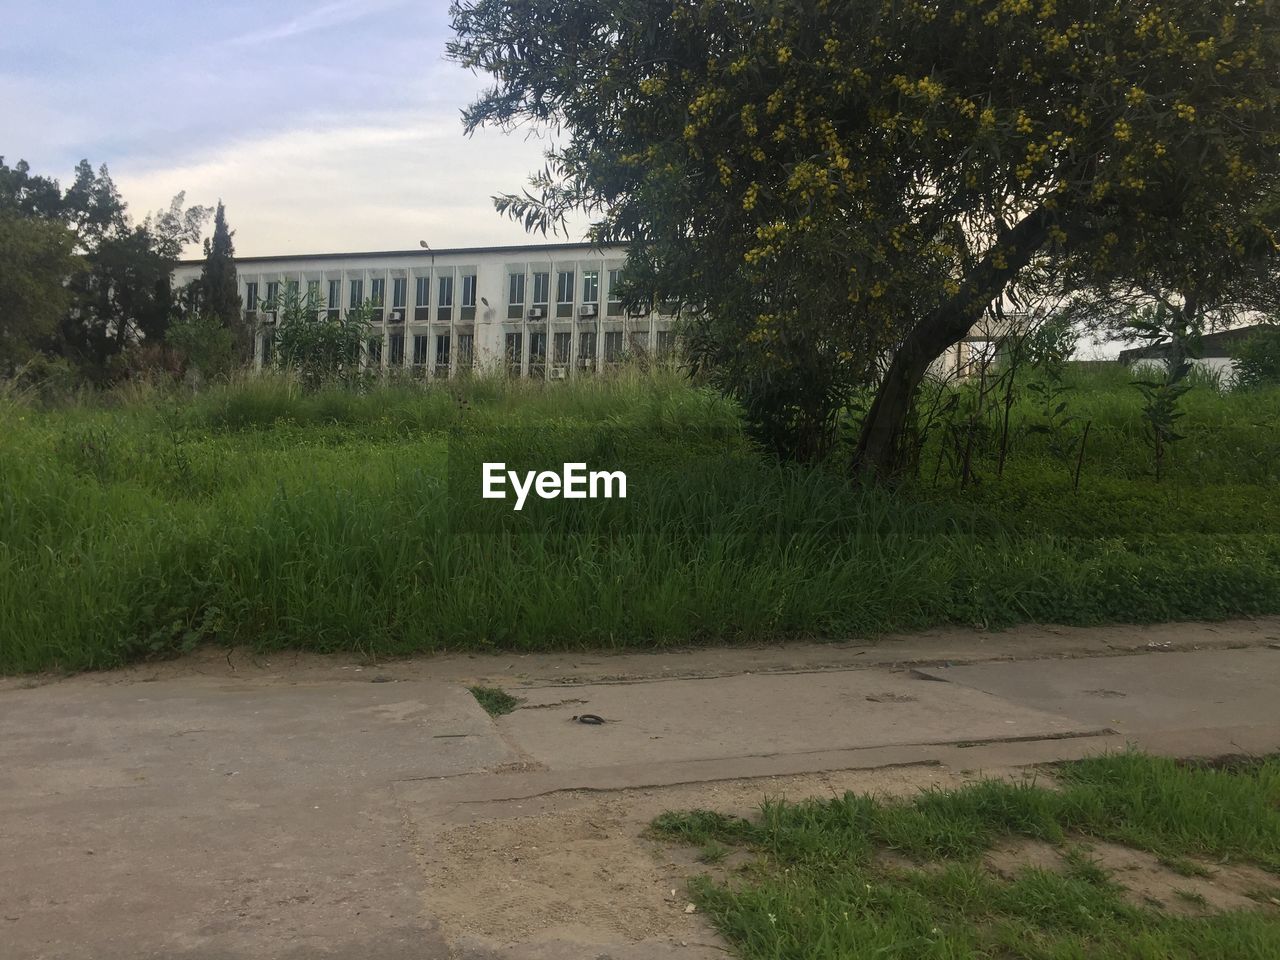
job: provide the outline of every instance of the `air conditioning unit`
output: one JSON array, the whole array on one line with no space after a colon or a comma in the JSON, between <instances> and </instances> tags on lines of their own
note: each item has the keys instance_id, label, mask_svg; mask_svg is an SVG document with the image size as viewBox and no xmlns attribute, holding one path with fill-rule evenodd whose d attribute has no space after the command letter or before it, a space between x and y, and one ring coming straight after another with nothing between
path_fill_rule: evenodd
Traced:
<instances>
[{"instance_id":1,"label":"air conditioning unit","mask_svg":"<svg viewBox=\"0 0 1280 960\"><path fill-rule=\"evenodd\" d=\"M275 311L268 311L263 314L263 323L269 324L273 324L276 322L277 316Z\"/></svg>"},{"instance_id":2,"label":"air conditioning unit","mask_svg":"<svg viewBox=\"0 0 1280 960\"><path fill-rule=\"evenodd\" d=\"M403 313L399 309L391 312L388 323L399 324L403 323Z\"/></svg>"},{"instance_id":3,"label":"air conditioning unit","mask_svg":"<svg viewBox=\"0 0 1280 960\"><path fill-rule=\"evenodd\" d=\"M580 317L595 317L597 314L597 304L591 303L579 305L578 313Z\"/></svg>"},{"instance_id":4,"label":"air conditioning unit","mask_svg":"<svg viewBox=\"0 0 1280 960\"><path fill-rule=\"evenodd\" d=\"M540 320L544 318L544 309L540 307L533 307L528 311L527 316L529 320Z\"/></svg>"},{"instance_id":5,"label":"air conditioning unit","mask_svg":"<svg viewBox=\"0 0 1280 960\"><path fill-rule=\"evenodd\" d=\"M554 380L562 380L567 378L567 370L563 367L552 367L549 372L549 379Z\"/></svg>"},{"instance_id":6,"label":"air conditioning unit","mask_svg":"<svg viewBox=\"0 0 1280 960\"><path fill-rule=\"evenodd\" d=\"M648 316L650 312L650 307L647 305L641 305L631 308L628 312L629 316L638 317Z\"/></svg>"}]
</instances>

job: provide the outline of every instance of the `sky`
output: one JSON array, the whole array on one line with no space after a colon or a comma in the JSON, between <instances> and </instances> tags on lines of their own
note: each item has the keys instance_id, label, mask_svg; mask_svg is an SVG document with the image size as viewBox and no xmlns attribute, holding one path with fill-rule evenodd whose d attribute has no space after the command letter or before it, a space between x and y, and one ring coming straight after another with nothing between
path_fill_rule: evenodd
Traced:
<instances>
[{"instance_id":1,"label":"sky","mask_svg":"<svg viewBox=\"0 0 1280 960\"><path fill-rule=\"evenodd\" d=\"M0 153L10 165L25 158L35 172L69 182L80 159L106 165L136 220L167 205L182 190L189 205L225 202L238 256L416 248L422 239L435 248L542 241L493 210L491 195L521 190L529 173L541 167L546 141L523 131L511 134L486 129L466 138L459 115L486 82L445 59L449 0L97 0L0 0ZM574 224L569 239L581 239L586 222Z\"/></svg>"}]
</instances>

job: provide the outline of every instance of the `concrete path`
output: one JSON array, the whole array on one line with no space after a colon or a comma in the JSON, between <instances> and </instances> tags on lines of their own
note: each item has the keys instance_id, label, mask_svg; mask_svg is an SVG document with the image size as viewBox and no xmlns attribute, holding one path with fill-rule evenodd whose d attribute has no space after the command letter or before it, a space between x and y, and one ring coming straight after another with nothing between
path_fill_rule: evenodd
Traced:
<instances>
[{"instance_id":1,"label":"concrete path","mask_svg":"<svg viewBox=\"0 0 1280 960\"><path fill-rule=\"evenodd\" d=\"M336 658L261 659L210 652L184 662L60 680L9 679L0 686L0 950L5 959L467 958L611 957L615 960L723 956L713 932L685 909L682 880L697 867L641 836L648 819L670 806L750 806L768 792L798 795L837 789L904 789L1139 743L1150 750L1199 755L1280 751L1280 620L1088 632L1035 629L992 635L945 632L884 642L639 656L449 657L371 666ZM465 688L475 681L500 684L524 699L516 713L492 721ZM583 725L570 718L589 712L606 718L604 725Z\"/></svg>"}]
</instances>

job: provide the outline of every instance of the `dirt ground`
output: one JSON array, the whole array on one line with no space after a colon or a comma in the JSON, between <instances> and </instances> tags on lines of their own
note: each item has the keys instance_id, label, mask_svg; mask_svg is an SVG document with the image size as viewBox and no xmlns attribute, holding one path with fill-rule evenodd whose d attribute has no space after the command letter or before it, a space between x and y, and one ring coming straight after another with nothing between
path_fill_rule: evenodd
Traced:
<instances>
[{"instance_id":1,"label":"dirt ground","mask_svg":"<svg viewBox=\"0 0 1280 960\"><path fill-rule=\"evenodd\" d=\"M645 832L655 816L669 810L702 808L751 817L765 798L805 799L838 796L848 791L904 798L924 789L960 787L976 777L938 767L923 766L871 771L851 771L602 793L577 792L517 803L487 804L461 813L465 821L447 829L420 850L432 910L451 940L511 942L549 939L590 943L607 940L664 941L677 945L720 946L720 940L686 895L687 878L705 873L722 880L742 859L741 854L713 867L697 861L698 850L657 840ZM988 869L1007 878L1026 868L1062 870L1068 850L1079 849L1124 888L1129 903L1179 915L1196 916L1237 909L1280 909L1280 882L1265 871L1246 864L1187 861L1200 875L1188 875L1184 865L1168 863L1149 853L1088 838L1071 838L1063 847L1021 838L996 845L983 859ZM1053 779L1048 771L983 770L984 777ZM881 865L900 870L929 868L887 853Z\"/></svg>"},{"instance_id":2,"label":"dirt ground","mask_svg":"<svg viewBox=\"0 0 1280 960\"><path fill-rule=\"evenodd\" d=\"M660 939L678 943L715 942L715 935L697 912L690 912L685 883L691 875L719 872L696 860L697 850L654 840L645 834L654 817L669 810L704 808L745 816L753 815L766 798L800 799L838 796L849 790L901 797L931 787L955 787L970 779L936 766L869 771L846 771L800 776L727 781L605 793L579 791L520 803L491 804L461 813L468 820L444 831L421 850L431 909L451 939L465 936L510 942L552 937L590 941L613 939L636 941Z\"/></svg>"}]
</instances>

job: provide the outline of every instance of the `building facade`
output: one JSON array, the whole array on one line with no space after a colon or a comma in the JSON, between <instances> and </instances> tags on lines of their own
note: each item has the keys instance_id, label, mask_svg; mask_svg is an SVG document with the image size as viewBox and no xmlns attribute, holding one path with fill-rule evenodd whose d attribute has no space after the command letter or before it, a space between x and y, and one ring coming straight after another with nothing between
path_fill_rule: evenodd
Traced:
<instances>
[{"instance_id":1,"label":"building facade","mask_svg":"<svg viewBox=\"0 0 1280 960\"><path fill-rule=\"evenodd\" d=\"M673 312L661 305L626 311L617 295L625 254L624 248L572 243L413 251L236 258L241 301L255 332L254 369L272 364L276 317L267 307L286 293L310 298L331 317L370 305L374 321L362 346L360 363L370 371L404 370L425 378L442 378L473 370L504 371L508 376L560 380L611 367L631 355L662 357L676 349ZM203 260L182 261L173 274L179 289L200 277Z\"/></svg>"}]
</instances>

